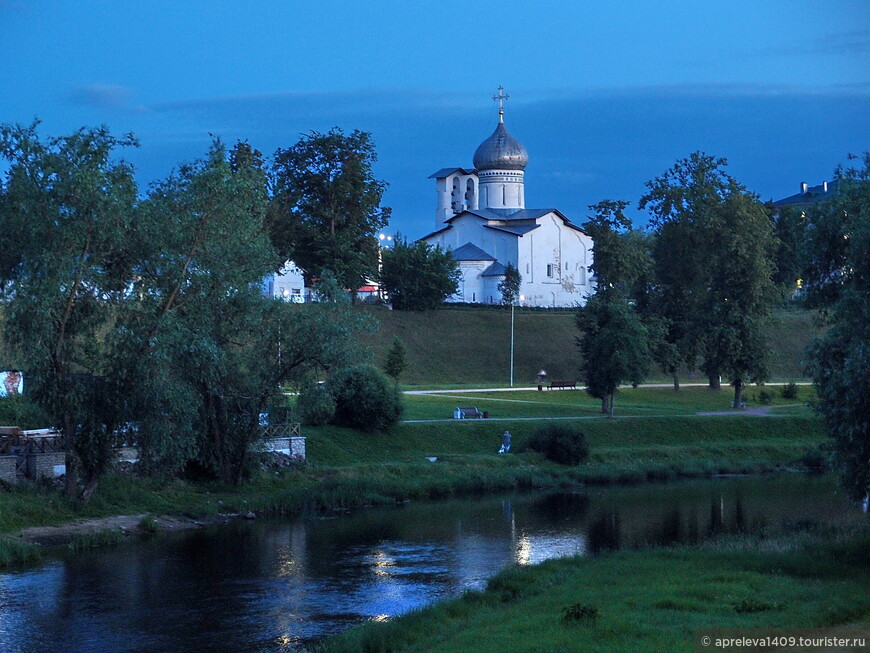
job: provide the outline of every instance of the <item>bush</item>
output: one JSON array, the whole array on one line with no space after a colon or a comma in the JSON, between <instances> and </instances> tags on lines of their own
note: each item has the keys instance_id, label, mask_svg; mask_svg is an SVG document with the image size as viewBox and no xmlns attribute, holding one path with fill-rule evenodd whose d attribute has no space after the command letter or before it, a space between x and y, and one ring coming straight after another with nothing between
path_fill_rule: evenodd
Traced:
<instances>
[{"instance_id":1,"label":"bush","mask_svg":"<svg viewBox=\"0 0 870 653\"><path fill-rule=\"evenodd\" d=\"M781 392L782 397L786 399L798 399L798 386L793 382L791 382L782 387Z\"/></svg>"},{"instance_id":2,"label":"bush","mask_svg":"<svg viewBox=\"0 0 870 653\"><path fill-rule=\"evenodd\" d=\"M828 467L828 456L819 445L805 452L799 461L808 471L820 473L826 471Z\"/></svg>"},{"instance_id":3,"label":"bush","mask_svg":"<svg viewBox=\"0 0 870 653\"><path fill-rule=\"evenodd\" d=\"M593 622L597 620L600 614L599 609L593 604L585 604L575 603L562 608L563 619L568 622Z\"/></svg>"},{"instance_id":4,"label":"bush","mask_svg":"<svg viewBox=\"0 0 870 653\"><path fill-rule=\"evenodd\" d=\"M0 397L0 424L19 426L25 429L44 428L52 426L51 420L43 410L26 396Z\"/></svg>"},{"instance_id":5,"label":"bush","mask_svg":"<svg viewBox=\"0 0 870 653\"><path fill-rule=\"evenodd\" d=\"M329 380L327 388L335 402L335 414L333 423L365 431L380 431L387 430L398 422L402 409L399 391L378 368L367 364L340 369Z\"/></svg>"},{"instance_id":6,"label":"bush","mask_svg":"<svg viewBox=\"0 0 870 653\"><path fill-rule=\"evenodd\" d=\"M774 398L774 394L765 390L761 390L759 393L758 400L760 404L765 405L770 405Z\"/></svg>"},{"instance_id":7,"label":"bush","mask_svg":"<svg viewBox=\"0 0 870 653\"><path fill-rule=\"evenodd\" d=\"M322 384L311 383L302 387L297 399L296 410L300 421L307 426L321 426L327 424L335 417L336 403L332 395Z\"/></svg>"},{"instance_id":8,"label":"bush","mask_svg":"<svg viewBox=\"0 0 870 653\"><path fill-rule=\"evenodd\" d=\"M589 449L586 434L574 427L554 424L543 427L537 430L523 448L542 453L548 460L565 465L579 465L587 460L589 453Z\"/></svg>"}]
</instances>

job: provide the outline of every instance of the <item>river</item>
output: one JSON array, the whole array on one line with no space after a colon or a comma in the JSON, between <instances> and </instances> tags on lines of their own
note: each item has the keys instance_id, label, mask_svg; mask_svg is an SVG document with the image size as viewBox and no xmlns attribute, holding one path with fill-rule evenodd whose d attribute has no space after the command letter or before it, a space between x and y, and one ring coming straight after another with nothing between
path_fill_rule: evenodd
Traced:
<instances>
[{"instance_id":1,"label":"river","mask_svg":"<svg viewBox=\"0 0 870 653\"><path fill-rule=\"evenodd\" d=\"M365 510L323 518L242 522L122 544L116 548L66 554L29 569L0 575L0 650L5 652L82 651L294 651L319 638L368 619L382 620L471 589L482 589L488 578L510 564L533 564L558 555L593 555L612 549L698 541L720 533L745 532L786 521L829 522L856 516L858 509L836 493L834 480L826 476L780 476L713 479L624 487L590 488L574 493L515 495L444 501Z\"/></svg>"}]
</instances>

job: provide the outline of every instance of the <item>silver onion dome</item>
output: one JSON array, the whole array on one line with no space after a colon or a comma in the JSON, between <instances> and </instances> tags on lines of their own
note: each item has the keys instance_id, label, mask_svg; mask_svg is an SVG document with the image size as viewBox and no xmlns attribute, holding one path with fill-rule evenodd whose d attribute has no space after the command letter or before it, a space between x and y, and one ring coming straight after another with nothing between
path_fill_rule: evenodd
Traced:
<instances>
[{"instance_id":1,"label":"silver onion dome","mask_svg":"<svg viewBox=\"0 0 870 653\"><path fill-rule=\"evenodd\" d=\"M508 132L501 119L492 135L482 142L475 152L473 159L473 165L478 171L485 170L524 170L528 162L528 154L524 146Z\"/></svg>"}]
</instances>

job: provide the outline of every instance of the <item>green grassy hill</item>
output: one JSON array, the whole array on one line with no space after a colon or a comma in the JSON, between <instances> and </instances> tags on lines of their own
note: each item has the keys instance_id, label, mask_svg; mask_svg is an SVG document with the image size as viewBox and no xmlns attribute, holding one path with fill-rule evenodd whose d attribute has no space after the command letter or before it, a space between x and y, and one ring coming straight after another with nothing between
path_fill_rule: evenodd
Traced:
<instances>
[{"instance_id":1,"label":"green grassy hill","mask_svg":"<svg viewBox=\"0 0 870 653\"><path fill-rule=\"evenodd\" d=\"M467 384L508 385L510 368L510 311L503 308L447 308L423 313L387 310L381 307L359 308L371 312L381 324L369 343L374 355L374 362L381 366L388 349L396 336L403 340L408 352L408 367L400 379L403 385L434 384ZM580 366L580 356L574 341L577 335L574 310L539 311L516 310L515 315L515 335L514 382L518 386L535 384L538 369L546 369L549 379L576 379ZM771 361L771 380L799 380L803 378L802 365L803 350L818 330L813 321L814 312L800 310L779 310L768 328L768 341L773 353ZM654 369L648 381L670 381L662 373ZM685 373L682 381L704 381L699 373Z\"/></svg>"}]
</instances>

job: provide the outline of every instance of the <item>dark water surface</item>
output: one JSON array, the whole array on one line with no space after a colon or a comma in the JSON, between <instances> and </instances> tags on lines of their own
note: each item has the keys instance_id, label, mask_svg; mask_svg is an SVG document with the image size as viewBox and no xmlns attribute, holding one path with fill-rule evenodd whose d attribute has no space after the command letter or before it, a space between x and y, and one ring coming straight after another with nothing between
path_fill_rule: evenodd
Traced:
<instances>
[{"instance_id":1,"label":"dark water surface","mask_svg":"<svg viewBox=\"0 0 870 653\"><path fill-rule=\"evenodd\" d=\"M526 495L415 504L395 508L364 510L330 519L264 520L245 522L125 544L109 550L71 554L28 571L0 575L0 652L88 651L294 651L316 639L369 619L382 620L473 588L482 588L488 578L509 564L534 564L548 558L657 544L699 541L718 533L747 531L788 521L839 521L857 513L856 508L836 494L833 478L788 476L721 479L613 488L593 488L573 494Z\"/></svg>"}]
</instances>

